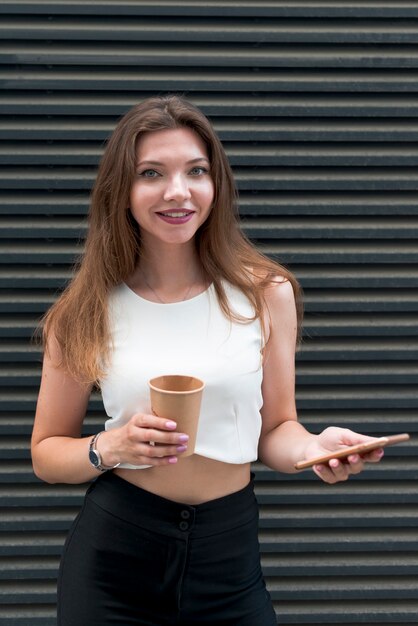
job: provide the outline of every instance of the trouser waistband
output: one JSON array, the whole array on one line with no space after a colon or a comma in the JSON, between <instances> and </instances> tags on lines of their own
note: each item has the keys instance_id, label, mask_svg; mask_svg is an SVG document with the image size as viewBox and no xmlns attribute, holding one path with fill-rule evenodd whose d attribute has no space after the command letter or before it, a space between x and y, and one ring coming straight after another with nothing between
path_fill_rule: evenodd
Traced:
<instances>
[{"instance_id":1,"label":"trouser waistband","mask_svg":"<svg viewBox=\"0 0 418 626\"><path fill-rule=\"evenodd\" d=\"M124 520L152 531L180 537L191 533L195 537L203 537L222 532L244 524L253 519L258 514L258 510L254 493L253 474L248 485L237 492L193 506L176 502L165 498L136 486L123 479L111 472L106 472L90 485L86 496L103 509Z\"/></svg>"}]
</instances>

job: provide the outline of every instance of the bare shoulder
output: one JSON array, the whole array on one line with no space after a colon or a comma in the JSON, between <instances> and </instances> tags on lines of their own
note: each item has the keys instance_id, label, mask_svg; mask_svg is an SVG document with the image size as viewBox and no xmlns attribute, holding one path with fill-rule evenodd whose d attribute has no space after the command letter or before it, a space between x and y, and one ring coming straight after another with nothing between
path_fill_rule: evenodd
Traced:
<instances>
[{"instance_id":1,"label":"bare shoulder","mask_svg":"<svg viewBox=\"0 0 418 626\"><path fill-rule=\"evenodd\" d=\"M268 306L273 305L285 304L287 302L295 301L295 297L291 281L286 276L279 274L273 275L266 270L262 271L256 271L256 268L249 268L255 289L261 289L263 293L264 299Z\"/></svg>"},{"instance_id":2,"label":"bare shoulder","mask_svg":"<svg viewBox=\"0 0 418 626\"><path fill-rule=\"evenodd\" d=\"M50 360L51 364L56 367L60 366L62 359L62 351L58 341L55 333L53 329L50 329L45 339L45 345L44 354L45 352L44 360Z\"/></svg>"},{"instance_id":3,"label":"bare shoulder","mask_svg":"<svg viewBox=\"0 0 418 626\"><path fill-rule=\"evenodd\" d=\"M292 337L297 333L297 316L295 296L291 282L286 278L282 276L276 276L265 289L264 294L266 307L265 312L265 326L267 330L267 341L273 337L281 336L285 334Z\"/></svg>"},{"instance_id":4,"label":"bare shoulder","mask_svg":"<svg viewBox=\"0 0 418 626\"><path fill-rule=\"evenodd\" d=\"M83 382L79 379L75 378L63 365L62 352L59 342L52 330L46 338L40 389L38 401L46 400L48 403L52 397L58 396L65 403L80 402L84 405L87 399L90 395L93 387L92 383Z\"/></svg>"},{"instance_id":5,"label":"bare shoulder","mask_svg":"<svg viewBox=\"0 0 418 626\"><path fill-rule=\"evenodd\" d=\"M286 277L279 275L273 277L265 289L264 293L267 304L284 304L287 302L294 302L295 298L293 288L291 282Z\"/></svg>"}]
</instances>

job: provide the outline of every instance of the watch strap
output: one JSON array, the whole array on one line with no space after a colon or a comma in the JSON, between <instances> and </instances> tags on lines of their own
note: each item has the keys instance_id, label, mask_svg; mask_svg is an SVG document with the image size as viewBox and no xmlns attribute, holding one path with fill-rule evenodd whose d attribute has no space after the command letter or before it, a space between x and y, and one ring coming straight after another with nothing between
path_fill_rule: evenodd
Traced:
<instances>
[{"instance_id":1,"label":"watch strap","mask_svg":"<svg viewBox=\"0 0 418 626\"><path fill-rule=\"evenodd\" d=\"M120 465L120 462L112 466L106 466L102 464L101 456L99 452L96 448L96 444L101 434L102 434L106 431L100 431L94 435L90 441L89 448L89 459L92 466L99 471L104 472L109 470L114 469ZM93 462L91 458L92 453L97 461L98 462Z\"/></svg>"}]
</instances>

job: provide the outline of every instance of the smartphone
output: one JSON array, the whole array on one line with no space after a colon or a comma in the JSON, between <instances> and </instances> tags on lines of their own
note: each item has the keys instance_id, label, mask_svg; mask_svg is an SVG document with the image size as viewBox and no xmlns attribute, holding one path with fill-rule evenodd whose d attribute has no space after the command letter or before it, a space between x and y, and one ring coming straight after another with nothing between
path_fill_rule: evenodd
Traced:
<instances>
[{"instance_id":1,"label":"smartphone","mask_svg":"<svg viewBox=\"0 0 418 626\"><path fill-rule=\"evenodd\" d=\"M382 437L374 441L344 448L328 454L296 463L295 468L299 470L308 468L313 466L313 465L325 463L332 459L336 458L338 459L345 458L353 454L357 454L362 455L375 449L408 441L410 438L409 434L404 433L402 434Z\"/></svg>"}]
</instances>

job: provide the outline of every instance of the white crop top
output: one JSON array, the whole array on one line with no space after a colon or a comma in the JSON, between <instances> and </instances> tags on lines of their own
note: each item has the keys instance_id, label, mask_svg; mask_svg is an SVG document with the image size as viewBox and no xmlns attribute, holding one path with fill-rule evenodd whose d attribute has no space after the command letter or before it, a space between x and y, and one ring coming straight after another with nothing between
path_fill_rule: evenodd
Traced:
<instances>
[{"instance_id":1,"label":"white crop top","mask_svg":"<svg viewBox=\"0 0 418 626\"><path fill-rule=\"evenodd\" d=\"M125 284L120 284L111 294L109 306L113 344L112 356L106 377L100 383L105 410L109 418L104 425L107 430L124 425L137 412L151 413L148 380L159 375L174 374L193 375L205 381L195 452L199 455L228 463L239 464L256 460L261 427L262 339L261 325L259 320L248 323L231 322L221 311L213 285L197 296L182 302L163 304L151 302L139 296ZM225 288L232 309L248 318L254 314L251 304L240 290L226 283ZM150 467L122 464L121 467L132 469Z\"/></svg>"}]
</instances>

